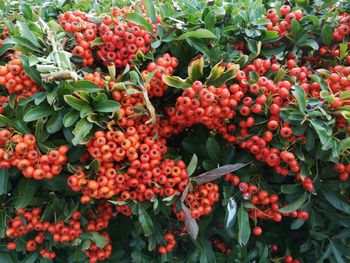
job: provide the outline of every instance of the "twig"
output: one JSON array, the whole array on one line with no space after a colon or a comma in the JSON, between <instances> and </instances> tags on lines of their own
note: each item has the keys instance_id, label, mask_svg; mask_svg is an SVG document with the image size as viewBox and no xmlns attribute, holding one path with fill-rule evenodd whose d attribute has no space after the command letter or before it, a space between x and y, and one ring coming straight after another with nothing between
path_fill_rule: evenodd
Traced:
<instances>
[{"instance_id":1,"label":"twig","mask_svg":"<svg viewBox=\"0 0 350 263\"><path fill-rule=\"evenodd\" d=\"M76 72L67 70L62 70L60 71L54 72L46 74L41 74L41 79L42 77L43 82L48 82L66 80L70 80L77 81L78 79L78 75Z\"/></svg>"}]
</instances>

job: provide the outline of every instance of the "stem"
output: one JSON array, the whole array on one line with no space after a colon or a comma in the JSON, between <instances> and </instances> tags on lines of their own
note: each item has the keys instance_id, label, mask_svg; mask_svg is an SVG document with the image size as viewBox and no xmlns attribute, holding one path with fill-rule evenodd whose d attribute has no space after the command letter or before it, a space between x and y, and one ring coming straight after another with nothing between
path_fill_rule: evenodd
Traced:
<instances>
[{"instance_id":1,"label":"stem","mask_svg":"<svg viewBox=\"0 0 350 263\"><path fill-rule=\"evenodd\" d=\"M48 82L66 80L71 80L76 81L78 80L78 76L76 72L67 70L62 70L60 71L54 72L46 74L41 74L41 79L42 77L43 82Z\"/></svg>"}]
</instances>

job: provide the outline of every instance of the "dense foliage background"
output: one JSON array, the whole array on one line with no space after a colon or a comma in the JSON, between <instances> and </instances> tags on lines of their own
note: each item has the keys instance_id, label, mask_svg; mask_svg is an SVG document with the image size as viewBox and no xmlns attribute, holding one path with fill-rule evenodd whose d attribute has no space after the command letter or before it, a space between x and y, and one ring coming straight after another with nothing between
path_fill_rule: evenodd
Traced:
<instances>
[{"instance_id":1,"label":"dense foliage background","mask_svg":"<svg viewBox=\"0 0 350 263\"><path fill-rule=\"evenodd\" d=\"M350 262L350 206L349 202L350 144L349 133L350 103L350 4L346 1L299 0L291 1L246 0L232 1L66 1L0 1L0 167L0 262L95 262L100 259L108 262Z\"/></svg>"}]
</instances>

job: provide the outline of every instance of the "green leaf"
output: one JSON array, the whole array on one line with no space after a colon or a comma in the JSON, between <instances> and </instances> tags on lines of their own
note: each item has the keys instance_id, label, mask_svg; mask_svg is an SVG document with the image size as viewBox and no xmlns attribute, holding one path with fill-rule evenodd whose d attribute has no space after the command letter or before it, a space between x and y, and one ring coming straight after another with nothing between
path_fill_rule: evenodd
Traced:
<instances>
[{"instance_id":1,"label":"green leaf","mask_svg":"<svg viewBox=\"0 0 350 263\"><path fill-rule=\"evenodd\" d=\"M301 28L299 22L295 19L294 18L291 22L291 30L294 36L297 36L300 31Z\"/></svg>"},{"instance_id":2,"label":"green leaf","mask_svg":"<svg viewBox=\"0 0 350 263\"><path fill-rule=\"evenodd\" d=\"M23 116L23 120L26 122L31 122L42 118L47 117L53 114L54 112L54 111L51 107L47 106L39 106L30 110Z\"/></svg>"},{"instance_id":3,"label":"green leaf","mask_svg":"<svg viewBox=\"0 0 350 263\"><path fill-rule=\"evenodd\" d=\"M210 30L210 31L214 30L216 22L216 17L214 12L213 11L209 11L206 15L204 20L206 29Z\"/></svg>"},{"instance_id":4,"label":"green leaf","mask_svg":"<svg viewBox=\"0 0 350 263\"><path fill-rule=\"evenodd\" d=\"M133 13L131 13L127 14L127 20L132 22L138 25L139 25L146 30L151 34L153 35L154 34L153 29L149 22L141 15L135 12Z\"/></svg>"},{"instance_id":5,"label":"green leaf","mask_svg":"<svg viewBox=\"0 0 350 263\"><path fill-rule=\"evenodd\" d=\"M34 195L35 194L39 184L38 185L38 181L29 179L27 178L22 178L19 183L18 188L19 194L15 204L15 207L17 210L25 207L29 204L30 204L33 199Z\"/></svg>"},{"instance_id":6,"label":"green leaf","mask_svg":"<svg viewBox=\"0 0 350 263\"><path fill-rule=\"evenodd\" d=\"M73 139L72 140L73 145L77 145L80 144L89 133L93 126L93 124L89 122L85 119L81 119L76 125L73 131L72 130L73 135L75 135Z\"/></svg>"},{"instance_id":7,"label":"green leaf","mask_svg":"<svg viewBox=\"0 0 350 263\"><path fill-rule=\"evenodd\" d=\"M95 243L96 243L97 247L102 248L104 248L107 244L108 243L105 237L100 234L97 232L90 232L91 236L91 240Z\"/></svg>"},{"instance_id":8,"label":"green leaf","mask_svg":"<svg viewBox=\"0 0 350 263\"><path fill-rule=\"evenodd\" d=\"M322 190L322 193L327 200L332 206L341 211L347 214L350 214L350 206L348 202L340 195L326 190Z\"/></svg>"},{"instance_id":9,"label":"green leaf","mask_svg":"<svg viewBox=\"0 0 350 263\"><path fill-rule=\"evenodd\" d=\"M139 221L141 225L145 235L147 237L152 235L154 231L154 228L152 220L150 216L146 210L139 204L138 207L138 211Z\"/></svg>"},{"instance_id":10,"label":"green leaf","mask_svg":"<svg viewBox=\"0 0 350 263\"><path fill-rule=\"evenodd\" d=\"M18 56L18 57L21 61L22 62L22 66L25 72L33 79L35 83L37 83L39 86L44 87L44 85L42 82L42 80L40 74L36 69L35 66L29 66L29 57L21 55L22 56Z\"/></svg>"},{"instance_id":11,"label":"green leaf","mask_svg":"<svg viewBox=\"0 0 350 263\"><path fill-rule=\"evenodd\" d=\"M94 159L89 165L89 169L90 169L95 173L97 173L99 169L100 165L98 160L96 159Z\"/></svg>"},{"instance_id":12,"label":"green leaf","mask_svg":"<svg viewBox=\"0 0 350 263\"><path fill-rule=\"evenodd\" d=\"M329 45L331 42L333 37L332 36L333 31L332 27L329 24L325 24L322 28L321 33L321 38L323 42L325 45Z\"/></svg>"},{"instance_id":13,"label":"green leaf","mask_svg":"<svg viewBox=\"0 0 350 263\"><path fill-rule=\"evenodd\" d=\"M308 198L308 194L305 192L301 195L300 195L298 199L297 199L293 202L288 204L288 205L281 208L278 210L282 213L289 213L298 209L303 205Z\"/></svg>"},{"instance_id":14,"label":"green leaf","mask_svg":"<svg viewBox=\"0 0 350 263\"><path fill-rule=\"evenodd\" d=\"M79 117L79 113L75 111L71 111L71 112L66 113L64 117L63 118L63 123L64 127L70 127L77 121Z\"/></svg>"},{"instance_id":15,"label":"green leaf","mask_svg":"<svg viewBox=\"0 0 350 263\"><path fill-rule=\"evenodd\" d=\"M188 74L189 78L193 81L200 80L203 76L204 63L204 59L203 56L200 56L191 61L188 67Z\"/></svg>"},{"instance_id":16,"label":"green leaf","mask_svg":"<svg viewBox=\"0 0 350 263\"><path fill-rule=\"evenodd\" d=\"M0 56L1 56L3 55L13 47L13 44L9 43L4 43L4 42L3 40L3 44L0 48Z\"/></svg>"},{"instance_id":17,"label":"green leaf","mask_svg":"<svg viewBox=\"0 0 350 263\"><path fill-rule=\"evenodd\" d=\"M345 260L343 258L343 253L340 252L334 244L335 243L331 243L331 249L333 254L336 259L336 262L339 263L345 263Z\"/></svg>"},{"instance_id":18,"label":"green leaf","mask_svg":"<svg viewBox=\"0 0 350 263\"><path fill-rule=\"evenodd\" d=\"M196 29L198 30L191 31L184 33L178 37L173 40L184 40L190 37L201 39L215 39L217 38L215 34L206 29Z\"/></svg>"},{"instance_id":19,"label":"green leaf","mask_svg":"<svg viewBox=\"0 0 350 263\"><path fill-rule=\"evenodd\" d=\"M301 44L299 45L305 47L309 47L315 50L318 50L319 48L319 47L318 43L314 40L309 40L305 42L304 42Z\"/></svg>"},{"instance_id":20,"label":"green leaf","mask_svg":"<svg viewBox=\"0 0 350 263\"><path fill-rule=\"evenodd\" d=\"M280 36L279 36L278 32L274 31L266 31L262 32L262 37L261 35L260 41L263 43L269 43L274 42L278 40L279 40Z\"/></svg>"},{"instance_id":21,"label":"green leaf","mask_svg":"<svg viewBox=\"0 0 350 263\"><path fill-rule=\"evenodd\" d=\"M153 2L153 0L144 0L141 2L143 2L146 9L146 13L147 15L151 20L153 24L156 24L156 14Z\"/></svg>"},{"instance_id":22,"label":"green leaf","mask_svg":"<svg viewBox=\"0 0 350 263\"><path fill-rule=\"evenodd\" d=\"M76 90L80 90L90 93L96 92L102 89L99 86L93 82L86 80L77 80L79 81L71 82L69 83L72 88Z\"/></svg>"},{"instance_id":23,"label":"green leaf","mask_svg":"<svg viewBox=\"0 0 350 263\"><path fill-rule=\"evenodd\" d=\"M238 220L238 242L241 246L245 246L248 242L250 237L251 232L250 227L249 218L248 214L243 205L242 203L240 207L238 210L237 218Z\"/></svg>"},{"instance_id":24,"label":"green leaf","mask_svg":"<svg viewBox=\"0 0 350 263\"><path fill-rule=\"evenodd\" d=\"M95 111L106 113L109 112L113 112L119 109L120 108L120 104L117 102L113 100L106 100L108 101L103 101L97 104L94 108Z\"/></svg>"},{"instance_id":25,"label":"green leaf","mask_svg":"<svg viewBox=\"0 0 350 263\"><path fill-rule=\"evenodd\" d=\"M211 137L207 138L206 147L209 157L218 164L219 164L222 158L221 157L221 148L219 144L215 138Z\"/></svg>"},{"instance_id":26,"label":"green leaf","mask_svg":"<svg viewBox=\"0 0 350 263\"><path fill-rule=\"evenodd\" d=\"M85 100L74 97L76 96L70 95L64 95L64 99L67 104L73 108L79 111L84 107L90 107L88 103Z\"/></svg>"},{"instance_id":27,"label":"green leaf","mask_svg":"<svg viewBox=\"0 0 350 263\"><path fill-rule=\"evenodd\" d=\"M63 115L62 111L56 111L49 119L46 125L46 129L48 133L52 134L57 132L62 128L63 122Z\"/></svg>"},{"instance_id":28,"label":"green leaf","mask_svg":"<svg viewBox=\"0 0 350 263\"><path fill-rule=\"evenodd\" d=\"M1 169L0 170L0 195L3 194L7 194L8 182L9 178L9 174L8 170L7 170L3 168Z\"/></svg>"},{"instance_id":29,"label":"green leaf","mask_svg":"<svg viewBox=\"0 0 350 263\"><path fill-rule=\"evenodd\" d=\"M22 46L32 51L37 53L41 53L42 52L41 48L39 48L33 45L30 41L23 37L17 36L11 36L11 38L15 44Z\"/></svg>"},{"instance_id":30,"label":"green leaf","mask_svg":"<svg viewBox=\"0 0 350 263\"><path fill-rule=\"evenodd\" d=\"M339 56L342 61L346 56L347 54L348 45L347 43L341 43L340 45L339 43L340 54Z\"/></svg>"},{"instance_id":31,"label":"green leaf","mask_svg":"<svg viewBox=\"0 0 350 263\"><path fill-rule=\"evenodd\" d=\"M171 87L173 87L185 90L186 89L192 86L190 85L192 84L187 83L187 81L177 76L163 75L162 74L162 79L165 84Z\"/></svg>"},{"instance_id":32,"label":"green leaf","mask_svg":"<svg viewBox=\"0 0 350 263\"><path fill-rule=\"evenodd\" d=\"M198 158L196 154L193 154L192 158L190 162L187 167L188 176L191 176L195 171L197 167L198 163Z\"/></svg>"},{"instance_id":33,"label":"green leaf","mask_svg":"<svg viewBox=\"0 0 350 263\"><path fill-rule=\"evenodd\" d=\"M94 39L91 43L91 47L102 45L104 45L104 43L101 37L98 37Z\"/></svg>"},{"instance_id":34,"label":"green leaf","mask_svg":"<svg viewBox=\"0 0 350 263\"><path fill-rule=\"evenodd\" d=\"M27 25L27 22L17 21L17 23L16 23L22 36L32 43L35 47L40 48L41 48L41 46L37 39L37 38L31 31Z\"/></svg>"},{"instance_id":35,"label":"green leaf","mask_svg":"<svg viewBox=\"0 0 350 263\"><path fill-rule=\"evenodd\" d=\"M292 94L293 94L296 100L299 110L304 114L305 114L306 108L306 97L304 89L298 85L295 85L294 88L294 90L292 90Z\"/></svg>"}]
</instances>

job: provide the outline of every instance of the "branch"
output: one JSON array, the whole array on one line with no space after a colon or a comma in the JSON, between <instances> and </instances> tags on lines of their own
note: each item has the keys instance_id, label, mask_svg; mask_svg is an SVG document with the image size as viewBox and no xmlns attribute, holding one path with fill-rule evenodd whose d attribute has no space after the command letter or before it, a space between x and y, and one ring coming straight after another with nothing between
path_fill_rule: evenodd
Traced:
<instances>
[{"instance_id":1,"label":"branch","mask_svg":"<svg viewBox=\"0 0 350 263\"><path fill-rule=\"evenodd\" d=\"M78 80L78 76L76 72L72 71L64 70L60 71L46 74L41 74L41 79L42 77L43 82L48 82L66 80L71 80L76 81Z\"/></svg>"}]
</instances>

